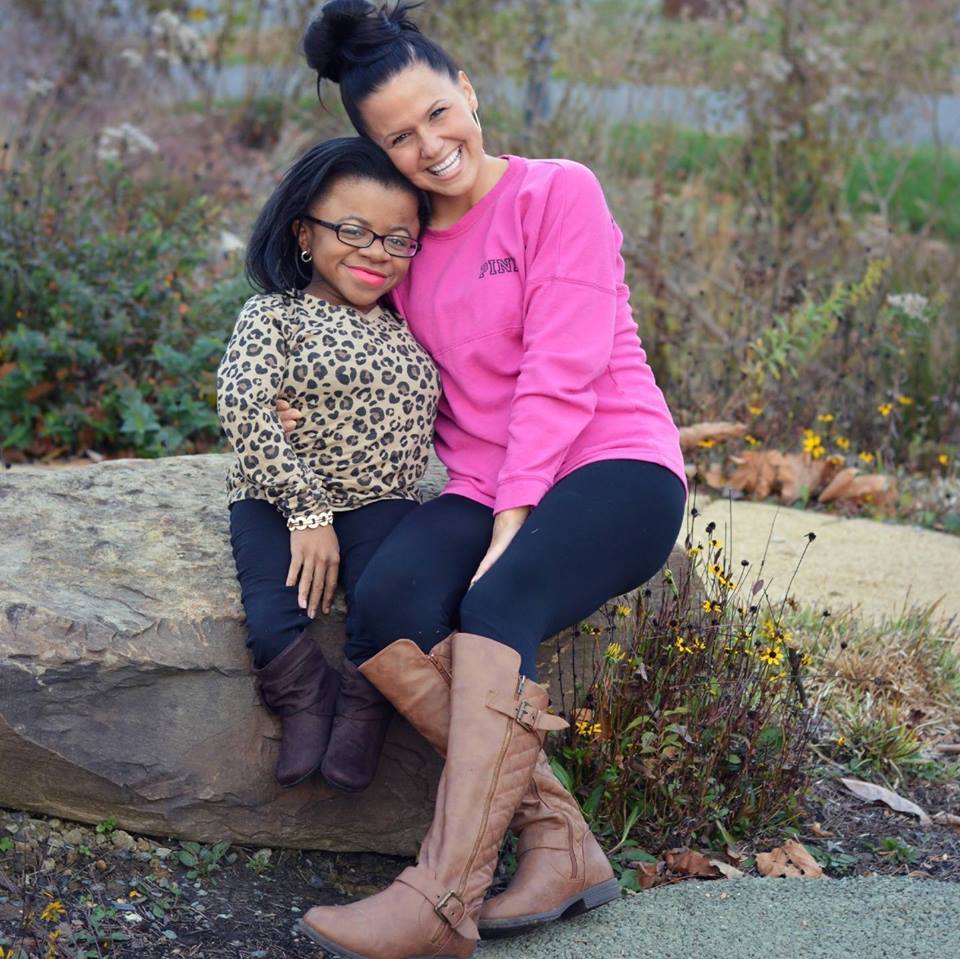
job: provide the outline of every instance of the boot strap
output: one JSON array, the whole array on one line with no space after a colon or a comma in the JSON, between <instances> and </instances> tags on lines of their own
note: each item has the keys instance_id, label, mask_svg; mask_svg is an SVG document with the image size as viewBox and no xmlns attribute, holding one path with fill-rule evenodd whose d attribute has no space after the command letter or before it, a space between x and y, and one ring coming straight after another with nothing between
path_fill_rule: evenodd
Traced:
<instances>
[{"instance_id":1,"label":"boot strap","mask_svg":"<svg viewBox=\"0 0 960 959\"><path fill-rule=\"evenodd\" d=\"M395 880L413 889L422 895L431 905L435 914L463 937L475 940L480 938L478 927L468 914L467 905L454 890L448 889L416 867L407 867Z\"/></svg>"},{"instance_id":2,"label":"boot strap","mask_svg":"<svg viewBox=\"0 0 960 959\"><path fill-rule=\"evenodd\" d=\"M488 707L513 719L527 731L548 731L566 729L569 724L561 717L538 708L522 697L508 698L492 692L488 695L486 703Z\"/></svg>"}]
</instances>

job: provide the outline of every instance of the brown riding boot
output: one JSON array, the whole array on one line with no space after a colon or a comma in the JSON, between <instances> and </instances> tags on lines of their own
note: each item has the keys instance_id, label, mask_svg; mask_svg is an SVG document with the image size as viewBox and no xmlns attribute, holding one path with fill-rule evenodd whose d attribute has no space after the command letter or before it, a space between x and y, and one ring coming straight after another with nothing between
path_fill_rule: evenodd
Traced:
<instances>
[{"instance_id":1,"label":"brown riding boot","mask_svg":"<svg viewBox=\"0 0 960 959\"><path fill-rule=\"evenodd\" d=\"M282 737L275 772L277 782L286 787L293 786L307 778L320 767L329 741L340 677L327 663L318 645L302 634L262 669L254 669L262 704L281 720Z\"/></svg>"},{"instance_id":2,"label":"brown riding boot","mask_svg":"<svg viewBox=\"0 0 960 959\"><path fill-rule=\"evenodd\" d=\"M554 775L545 754L540 752L531 785L514 814L509 829L519 836L517 871L505 892L484 902L478 926L484 939L513 936L558 918L577 915L620 897L619 885L604 854L583 817L579 805ZM411 640L396 641L360 666L360 670L391 699L397 709L441 755L445 755L449 712L449 685L451 680L450 641L449 636L425 655Z\"/></svg>"},{"instance_id":3,"label":"brown riding boot","mask_svg":"<svg viewBox=\"0 0 960 959\"><path fill-rule=\"evenodd\" d=\"M340 686L329 744L321 766L321 773L327 782L339 789L350 792L361 791L371 784L376 772L383 744L394 708L348 659L343 661Z\"/></svg>"},{"instance_id":4,"label":"brown riding boot","mask_svg":"<svg viewBox=\"0 0 960 959\"><path fill-rule=\"evenodd\" d=\"M500 844L515 808L528 787L546 729L564 728L565 721L547 712L548 691L518 676L520 657L514 650L485 637L457 632L452 639L453 666L447 758L439 786L434 818L421 847L417 865L406 869L386 891L348 906L311 908L301 923L302 930L329 952L354 959L408 959L426 957L465 959L473 954L479 933L475 922L495 868Z\"/></svg>"}]
</instances>

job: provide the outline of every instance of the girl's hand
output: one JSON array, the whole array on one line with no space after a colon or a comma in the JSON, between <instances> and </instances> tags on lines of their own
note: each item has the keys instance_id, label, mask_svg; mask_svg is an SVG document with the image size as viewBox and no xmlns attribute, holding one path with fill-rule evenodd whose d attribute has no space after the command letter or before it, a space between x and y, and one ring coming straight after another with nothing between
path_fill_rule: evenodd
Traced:
<instances>
[{"instance_id":1,"label":"girl's hand","mask_svg":"<svg viewBox=\"0 0 960 959\"><path fill-rule=\"evenodd\" d=\"M288 433L295 429L298 424L299 420L303 418L304 414L295 408L287 401L279 398L276 402L276 408L282 429L284 433Z\"/></svg>"},{"instance_id":2,"label":"girl's hand","mask_svg":"<svg viewBox=\"0 0 960 959\"><path fill-rule=\"evenodd\" d=\"M290 535L291 561L285 585L292 588L299 581L299 607L307 610L309 617L315 618L319 603L324 614L329 614L338 579L340 561L338 540L332 525L304 530L293 530Z\"/></svg>"},{"instance_id":3,"label":"girl's hand","mask_svg":"<svg viewBox=\"0 0 960 959\"><path fill-rule=\"evenodd\" d=\"M494 519L491 542L486 553L470 583L471 587L491 568L504 552L530 513L530 507L518 507L498 513Z\"/></svg>"}]
</instances>

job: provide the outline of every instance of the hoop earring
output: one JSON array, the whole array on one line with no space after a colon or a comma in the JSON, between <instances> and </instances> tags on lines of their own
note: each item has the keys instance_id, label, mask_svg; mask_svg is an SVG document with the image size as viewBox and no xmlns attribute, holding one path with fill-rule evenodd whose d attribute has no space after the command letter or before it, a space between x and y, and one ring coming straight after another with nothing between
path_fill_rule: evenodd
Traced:
<instances>
[{"instance_id":1,"label":"hoop earring","mask_svg":"<svg viewBox=\"0 0 960 959\"><path fill-rule=\"evenodd\" d=\"M473 120L481 131L482 133L482 128L480 120L478 114L477 110L473 110L472 113Z\"/></svg>"},{"instance_id":2,"label":"hoop earring","mask_svg":"<svg viewBox=\"0 0 960 959\"><path fill-rule=\"evenodd\" d=\"M300 259L305 263L310 263L312 260L312 254L307 250L301 250L300 255Z\"/></svg>"}]
</instances>

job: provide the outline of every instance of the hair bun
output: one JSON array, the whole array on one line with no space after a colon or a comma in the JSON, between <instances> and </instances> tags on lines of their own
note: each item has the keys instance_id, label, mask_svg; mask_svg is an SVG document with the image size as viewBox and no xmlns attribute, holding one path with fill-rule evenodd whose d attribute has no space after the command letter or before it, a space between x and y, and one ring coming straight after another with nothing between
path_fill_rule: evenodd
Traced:
<instances>
[{"instance_id":1,"label":"hair bun","mask_svg":"<svg viewBox=\"0 0 960 959\"><path fill-rule=\"evenodd\" d=\"M330 0L322 8L319 15L310 23L304 35L303 48L309 67L317 72L319 80L324 78L339 84L344 70L354 64L368 62L382 55L384 47L400 39L404 31L420 32L415 23L406 15L413 5L398 3L388 12L386 5L378 8L369 0Z\"/></svg>"}]
</instances>

